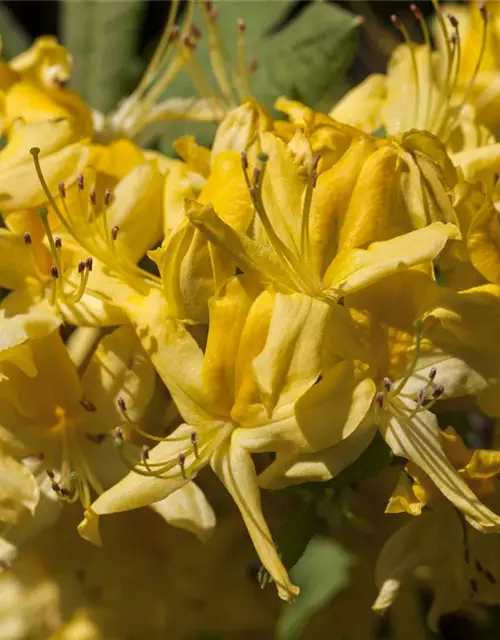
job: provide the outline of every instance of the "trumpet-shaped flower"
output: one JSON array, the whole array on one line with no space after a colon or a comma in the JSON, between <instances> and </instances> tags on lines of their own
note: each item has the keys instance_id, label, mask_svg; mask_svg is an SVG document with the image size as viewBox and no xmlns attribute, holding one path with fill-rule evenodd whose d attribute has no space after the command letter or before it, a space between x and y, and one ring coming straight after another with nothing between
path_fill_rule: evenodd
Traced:
<instances>
[{"instance_id":1,"label":"trumpet-shaped flower","mask_svg":"<svg viewBox=\"0 0 500 640\"><path fill-rule=\"evenodd\" d=\"M283 295L260 291L253 277L232 277L221 293L209 300L210 318L207 344L204 354L181 323L170 317L164 301L155 290L146 298L130 298L127 304L133 323L145 349L174 399L185 422L148 452L126 478L92 504L79 530L84 536L93 538L96 518L105 514L136 508L164 498L193 478L204 466L209 465L224 484L239 508L259 556L274 580L281 598L292 600L298 591L291 583L277 553L261 509L256 472L251 456L241 442L249 436L261 451L292 450L307 445L295 419L294 408L296 399L316 381L321 369L322 336L330 309L329 305L301 294ZM118 442L123 455L127 455L126 446ZM288 330L283 337L283 326Z\"/></svg>"},{"instance_id":2,"label":"trumpet-shaped flower","mask_svg":"<svg viewBox=\"0 0 500 640\"><path fill-rule=\"evenodd\" d=\"M306 137L298 130L288 145L273 133L262 134L262 143L266 156L255 166L251 176L245 154L242 168L256 213L255 227L250 236L227 223L212 204L190 203L187 209L188 218L213 243L229 252L243 271L258 271L264 281L285 292L297 291L324 300L336 300L394 271L430 262L442 251L448 240L459 237L458 219L440 177L454 171L437 139L416 132L408 135L406 142L408 150L390 144L377 147L375 140L359 133L341 159L329 169L318 175L317 160ZM396 168L407 162L407 168L399 174ZM425 155L426 147L437 161ZM400 215L402 203L406 215Z\"/></svg>"}]
</instances>

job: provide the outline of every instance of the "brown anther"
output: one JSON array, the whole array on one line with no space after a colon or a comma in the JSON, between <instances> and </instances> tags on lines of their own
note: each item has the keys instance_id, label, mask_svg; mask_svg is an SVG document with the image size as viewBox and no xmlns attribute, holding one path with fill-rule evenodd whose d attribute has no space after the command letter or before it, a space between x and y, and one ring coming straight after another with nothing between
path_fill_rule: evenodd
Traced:
<instances>
[{"instance_id":1,"label":"brown anther","mask_svg":"<svg viewBox=\"0 0 500 640\"><path fill-rule=\"evenodd\" d=\"M451 25L455 30L458 29L459 23L457 18L452 14L447 14L447 17Z\"/></svg>"},{"instance_id":2,"label":"brown anther","mask_svg":"<svg viewBox=\"0 0 500 640\"><path fill-rule=\"evenodd\" d=\"M119 230L119 227L116 225L111 228L111 235L113 240L115 241L117 238Z\"/></svg>"},{"instance_id":3,"label":"brown anther","mask_svg":"<svg viewBox=\"0 0 500 640\"><path fill-rule=\"evenodd\" d=\"M383 381L383 385L386 391L389 392L391 391L392 387L392 382L390 378L388 377L384 377Z\"/></svg>"},{"instance_id":4,"label":"brown anther","mask_svg":"<svg viewBox=\"0 0 500 640\"><path fill-rule=\"evenodd\" d=\"M254 186L257 186L259 183L260 178L261 174L261 170L260 167L254 167L253 171L252 180Z\"/></svg>"},{"instance_id":5,"label":"brown anther","mask_svg":"<svg viewBox=\"0 0 500 640\"><path fill-rule=\"evenodd\" d=\"M123 431L120 427L116 427L114 431L114 436L116 441L121 442L125 441L124 440Z\"/></svg>"},{"instance_id":6,"label":"brown anther","mask_svg":"<svg viewBox=\"0 0 500 640\"><path fill-rule=\"evenodd\" d=\"M84 261L80 260L78 263L78 273L81 274L85 271L86 265Z\"/></svg>"},{"instance_id":7,"label":"brown anther","mask_svg":"<svg viewBox=\"0 0 500 640\"><path fill-rule=\"evenodd\" d=\"M96 192L94 187L92 187L89 192L89 198L91 203L95 206L96 202Z\"/></svg>"},{"instance_id":8,"label":"brown anther","mask_svg":"<svg viewBox=\"0 0 500 640\"><path fill-rule=\"evenodd\" d=\"M313 171L317 171L318 166L321 158L321 154L317 152L313 154L312 165Z\"/></svg>"},{"instance_id":9,"label":"brown anther","mask_svg":"<svg viewBox=\"0 0 500 640\"><path fill-rule=\"evenodd\" d=\"M379 392L378 392L375 397L377 405L382 409L384 404L384 397L383 393Z\"/></svg>"},{"instance_id":10,"label":"brown anther","mask_svg":"<svg viewBox=\"0 0 500 640\"><path fill-rule=\"evenodd\" d=\"M57 279L59 277L59 273L58 269L56 265L52 265L50 269L50 274L53 279Z\"/></svg>"},{"instance_id":11,"label":"brown anther","mask_svg":"<svg viewBox=\"0 0 500 640\"><path fill-rule=\"evenodd\" d=\"M184 46L192 51L194 51L196 47L196 43L191 40L188 35L186 35L182 37L182 42Z\"/></svg>"},{"instance_id":12,"label":"brown anther","mask_svg":"<svg viewBox=\"0 0 500 640\"><path fill-rule=\"evenodd\" d=\"M419 406L423 406L426 404L427 398L427 388L423 388L418 391L417 396L417 403Z\"/></svg>"},{"instance_id":13,"label":"brown anther","mask_svg":"<svg viewBox=\"0 0 500 640\"><path fill-rule=\"evenodd\" d=\"M199 40L202 36L202 32L196 25L192 24L190 26L190 36L196 40Z\"/></svg>"},{"instance_id":14,"label":"brown anther","mask_svg":"<svg viewBox=\"0 0 500 640\"><path fill-rule=\"evenodd\" d=\"M51 489L52 488L54 492L59 493L61 492L61 489L59 485L55 482L54 481L51 485Z\"/></svg>"},{"instance_id":15,"label":"brown anther","mask_svg":"<svg viewBox=\"0 0 500 640\"><path fill-rule=\"evenodd\" d=\"M91 256L87 257L85 261L85 265L87 269L89 272L92 271L93 267L93 260Z\"/></svg>"},{"instance_id":16,"label":"brown anther","mask_svg":"<svg viewBox=\"0 0 500 640\"><path fill-rule=\"evenodd\" d=\"M143 461L147 461L149 458L150 447L146 445L143 445L141 449L141 458Z\"/></svg>"},{"instance_id":17,"label":"brown anther","mask_svg":"<svg viewBox=\"0 0 500 640\"><path fill-rule=\"evenodd\" d=\"M186 479L185 462L185 454L181 452L180 454L179 452L178 460L181 471L181 473L184 479Z\"/></svg>"},{"instance_id":18,"label":"brown anther","mask_svg":"<svg viewBox=\"0 0 500 640\"><path fill-rule=\"evenodd\" d=\"M432 382L435 378L437 374L437 368L434 366L433 365L429 371L428 377Z\"/></svg>"},{"instance_id":19,"label":"brown anther","mask_svg":"<svg viewBox=\"0 0 500 640\"><path fill-rule=\"evenodd\" d=\"M214 5L210 4L211 5L207 5L208 9L208 15L211 22L214 23L217 19L217 10Z\"/></svg>"},{"instance_id":20,"label":"brown anther","mask_svg":"<svg viewBox=\"0 0 500 640\"><path fill-rule=\"evenodd\" d=\"M30 233L29 232L25 232L23 238L24 236L24 241L26 245L31 245L32 243L32 238Z\"/></svg>"},{"instance_id":21,"label":"brown anther","mask_svg":"<svg viewBox=\"0 0 500 640\"><path fill-rule=\"evenodd\" d=\"M126 403L123 397L121 396L120 395L117 399L117 404L121 411L125 413L127 410Z\"/></svg>"},{"instance_id":22,"label":"brown anther","mask_svg":"<svg viewBox=\"0 0 500 640\"><path fill-rule=\"evenodd\" d=\"M242 150L241 155L241 164L244 171L246 171L248 168L248 157L246 152Z\"/></svg>"},{"instance_id":23,"label":"brown anther","mask_svg":"<svg viewBox=\"0 0 500 640\"><path fill-rule=\"evenodd\" d=\"M191 443L192 444L195 455L198 459L199 456L198 443L198 435L196 432L192 432L190 437Z\"/></svg>"},{"instance_id":24,"label":"brown anther","mask_svg":"<svg viewBox=\"0 0 500 640\"><path fill-rule=\"evenodd\" d=\"M314 190L316 188L318 176L315 172L312 175L311 182L311 186Z\"/></svg>"},{"instance_id":25,"label":"brown anther","mask_svg":"<svg viewBox=\"0 0 500 640\"><path fill-rule=\"evenodd\" d=\"M394 14L390 16L390 20L394 27L398 29L401 29L402 24L400 18Z\"/></svg>"},{"instance_id":26,"label":"brown anther","mask_svg":"<svg viewBox=\"0 0 500 640\"><path fill-rule=\"evenodd\" d=\"M411 5L410 3L410 9L412 12L415 18L420 21L421 19L422 21L423 17L421 10L418 7L418 6L412 3Z\"/></svg>"},{"instance_id":27,"label":"brown anther","mask_svg":"<svg viewBox=\"0 0 500 640\"><path fill-rule=\"evenodd\" d=\"M58 236L54 238L54 242L55 246L57 249L61 249L62 247L62 241L61 237Z\"/></svg>"},{"instance_id":28,"label":"brown anther","mask_svg":"<svg viewBox=\"0 0 500 640\"><path fill-rule=\"evenodd\" d=\"M238 30L242 35L245 31L246 29L246 24L244 20L240 18L240 19L237 20L237 26Z\"/></svg>"},{"instance_id":29,"label":"brown anther","mask_svg":"<svg viewBox=\"0 0 500 640\"><path fill-rule=\"evenodd\" d=\"M253 74L254 73L258 70L259 66L259 62L258 59L253 59L249 64L247 69L249 74Z\"/></svg>"},{"instance_id":30,"label":"brown anther","mask_svg":"<svg viewBox=\"0 0 500 640\"><path fill-rule=\"evenodd\" d=\"M112 191L110 189L106 189L104 192L103 200L105 206L109 206L111 199L112 195Z\"/></svg>"},{"instance_id":31,"label":"brown anther","mask_svg":"<svg viewBox=\"0 0 500 640\"><path fill-rule=\"evenodd\" d=\"M53 470L49 468L46 471L47 474L50 479L54 479L55 478L55 474Z\"/></svg>"},{"instance_id":32,"label":"brown anther","mask_svg":"<svg viewBox=\"0 0 500 640\"><path fill-rule=\"evenodd\" d=\"M84 187L84 178L83 174L79 173L77 176L77 184L79 188L79 189L83 191Z\"/></svg>"},{"instance_id":33,"label":"brown anther","mask_svg":"<svg viewBox=\"0 0 500 640\"><path fill-rule=\"evenodd\" d=\"M60 181L58 184L58 188L59 194L61 198L65 198L66 196L66 192L65 185L64 181Z\"/></svg>"},{"instance_id":34,"label":"brown anther","mask_svg":"<svg viewBox=\"0 0 500 640\"><path fill-rule=\"evenodd\" d=\"M179 38L179 30L178 26L174 25L170 30L170 32L168 38L170 43L178 42Z\"/></svg>"},{"instance_id":35,"label":"brown anther","mask_svg":"<svg viewBox=\"0 0 500 640\"><path fill-rule=\"evenodd\" d=\"M85 398L82 398L80 401L81 406L83 407L85 411L89 412L93 412L97 411L95 406L92 402Z\"/></svg>"},{"instance_id":36,"label":"brown anther","mask_svg":"<svg viewBox=\"0 0 500 640\"><path fill-rule=\"evenodd\" d=\"M67 489L63 487L59 489L61 495L66 496L64 497L69 497L71 494L71 492Z\"/></svg>"},{"instance_id":37,"label":"brown anther","mask_svg":"<svg viewBox=\"0 0 500 640\"><path fill-rule=\"evenodd\" d=\"M444 393L444 387L443 385L439 385L433 390L432 395L434 399L440 398Z\"/></svg>"},{"instance_id":38,"label":"brown anther","mask_svg":"<svg viewBox=\"0 0 500 640\"><path fill-rule=\"evenodd\" d=\"M486 22L488 20L489 16L485 3L482 2L478 4L478 7L481 14L482 19Z\"/></svg>"}]
</instances>

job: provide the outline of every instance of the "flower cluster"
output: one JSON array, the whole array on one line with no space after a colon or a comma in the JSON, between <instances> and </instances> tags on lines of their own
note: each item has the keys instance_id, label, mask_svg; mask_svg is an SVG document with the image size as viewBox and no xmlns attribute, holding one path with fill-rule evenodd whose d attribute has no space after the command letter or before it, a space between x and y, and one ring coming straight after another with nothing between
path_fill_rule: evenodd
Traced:
<instances>
[{"instance_id":1,"label":"flower cluster","mask_svg":"<svg viewBox=\"0 0 500 640\"><path fill-rule=\"evenodd\" d=\"M392 20L407 41L394 51L386 75L369 76L326 115L282 96L274 106L285 116L276 120L251 96L244 64L234 78L226 72L218 47L213 8L204 4L222 98L158 102L166 84L190 62L201 34L187 16L181 32L171 20L140 86L109 116L94 113L64 85L71 72L70 54L51 38L38 39L30 50L2 67L2 128L6 143L0 153L0 198L4 227L0 231L0 284L6 292L0 305L0 522L1 561L8 565L26 540L52 525L65 503L81 502L80 536L100 546L100 518L148 505L170 523L206 537L216 525L215 513L196 479L204 467L211 467L237 505L258 554L283 600L293 601L300 591L290 580L262 511L261 492L303 483L329 481L352 464L380 437L404 468L386 509L414 517L388 541L379 560L377 610L388 608L416 569L426 566L436 595L430 621L472 599L498 602L496 546L500 520L496 475L500 472L500 451L467 449L457 432L438 423L439 409L458 399L471 399L489 416L500 417L500 229L498 183L500 156L495 32L496 10L477 5L444 18L437 7L436 29L441 50L431 50L430 32L417 6L411 7L426 44L414 45L398 17ZM175 142L176 160L137 145L147 128L172 117L175 110L187 118L220 121L211 149L186 136ZM464 28L482 30L480 47Z\"/></svg>"}]
</instances>

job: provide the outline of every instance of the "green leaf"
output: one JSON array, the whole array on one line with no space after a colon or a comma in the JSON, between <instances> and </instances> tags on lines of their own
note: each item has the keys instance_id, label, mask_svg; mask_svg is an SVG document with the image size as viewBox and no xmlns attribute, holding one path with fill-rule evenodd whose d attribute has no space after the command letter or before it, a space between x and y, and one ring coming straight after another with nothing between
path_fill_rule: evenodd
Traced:
<instances>
[{"instance_id":1,"label":"green leaf","mask_svg":"<svg viewBox=\"0 0 500 640\"><path fill-rule=\"evenodd\" d=\"M62 42L71 51L75 62L70 85L94 108L104 112L110 111L129 90L130 77L129 68L134 55L140 30L140 22L145 3L141 0L65 0L62 4Z\"/></svg>"},{"instance_id":2,"label":"green leaf","mask_svg":"<svg viewBox=\"0 0 500 640\"><path fill-rule=\"evenodd\" d=\"M6 6L0 5L0 32L2 40L2 56L6 59L10 59L27 49L31 43L31 39L28 33Z\"/></svg>"},{"instance_id":3,"label":"green leaf","mask_svg":"<svg viewBox=\"0 0 500 640\"><path fill-rule=\"evenodd\" d=\"M361 20L333 4L318 2L312 3L282 30L266 40L260 55L260 65L251 85L258 87L257 96L259 100L266 108L271 109L276 98L280 95L303 102L310 106L315 107L324 101L326 95L330 95L335 86L343 81L343 76L354 55L357 39L357 29Z\"/></svg>"},{"instance_id":4,"label":"green leaf","mask_svg":"<svg viewBox=\"0 0 500 640\"><path fill-rule=\"evenodd\" d=\"M217 9L217 24L221 39L234 66L237 58L237 21L242 18L246 22L245 41L246 63L248 64L259 50L263 39L268 29L280 21L290 3L286 0L277 0L267 3L264 11L261 0L217 0L214 4ZM173 154L172 143L179 137L185 135L193 135L199 143L209 146L213 139L217 125L209 123L178 122L165 124L165 132L159 140L159 149L169 155ZM198 43L195 56L201 71L211 87L217 86L213 73L210 58L208 39L204 17L199 6L195 6L194 23L201 27L203 36ZM164 97L190 97L198 95L189 74L185 71L175 78Z\"/></svg>"},{"instance_id":5,"label":"green leaf","mask_svg":"<svg viewBox=\"0 0 500 640\"><path fill-rule=\"evenodd\" d=\"M294 604L283 606L276 628L276 640L296 640L314 614L318 611L337 594L345 588L349 581L349 570L353 564L353 557L334 540L317 536L311 540L304 554L291 572L291 579L301 588L301 593Z\"/></svg>"},{"instance_id":6,"label":"green leaf","mask_svg":"<svg viewBox=\"0 0 500 640\"><path fill-rule=\"evenodd\" d=\"M256 58L259 66L250 81L252 93L262 105L271 110L276 98L281 95L300 100L313 107L329 106L342 95L346 88L343 75L353 56L356 44L356 30L360 20L349 13L333 5L324 3L313 3L287 22L286 18L295 4L286 0L275 0L264 5L258 0L220 0L215 3L217 10L217 22L221 39L234 68L237 61L237 20L243 18L246 24L245 39L245 62L247 66ZM165 153L172 155L172 142L181 135L194 135L201 144L210 145L215 131L215 125L200 123L179 122L165 124L165 133L159 141L159 147ZM217 86L211 68L207 33L198 43L196 56L200 69L212 87ZM197 95L189 75L184 71L171 84L165 97L172 96L184 97ZM203 26L198 13L195 20Z\"/></svg>"}]
</instances>

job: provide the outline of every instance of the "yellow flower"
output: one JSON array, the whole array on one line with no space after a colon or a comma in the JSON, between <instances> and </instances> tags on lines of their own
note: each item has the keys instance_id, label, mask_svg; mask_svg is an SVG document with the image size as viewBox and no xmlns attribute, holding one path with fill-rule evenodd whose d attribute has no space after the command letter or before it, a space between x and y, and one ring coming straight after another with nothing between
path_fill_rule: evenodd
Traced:
<instances>
[{"instance_id":1,"label":"yellow flower","mask_svg":"<svg viewBox=\"0 0 500 640\"><path fill-rule=\"evenodd\" d=\"M247 158L243 155L243 171L257 216L251 236L227 223L214 202L202 206L191 201L186 212L190 220L212 243L228 251L243 271L258 271L264 282L271 283L280 291L301 292L320 299L334 301L395 271L431 261L443 250L448 240L459 237L458 218L449 198L445 181L453 168L439 142L425 133L410 133L405 140L408 149L387 143L378 148L376 142L360 132L339 161L319 175L309 140L298 129L288 144L272 133L262 134L262 146L266 154L254 167L252 176L248 175ZM399 176L396 167L408 163Z\"/></svg>"},{"instance_id":2,"label":"yellow flower","mask_svg":"<svg viewBox=\"0 0 500 640\"><path fill-rule=\"evenodd\" d=\"M88 511L79 531L86 537L93 537L96 517L154 503L177 490L209 464L224 484L239 508L259 556L274 580L281 598L292 600L299 590L291 584L277 553L262 513L255 466L243 442L252 439L253 450L266 451L291 450L310 447L295 419L294 408L296 399L315 383L321 370L322 338L330 306L301 294L284 295L261 292L253 278L232 277L220 294L209 301L210 318L207 343L204 353L181 323L169 316L169 309L157 291L152 291L147 298L128 299L129 313L145 349L170 392L185 422L151 450L124 480L98 498ZM126 445L121 449L126 456Z\"/></svg>"},{"instance_id":3,"label":"yellow flower","mask_svg":"<svg viewBox=\"0 0 500 640\"><path fill-rule=\"evenodd\" d=\"M463 317L461 337L437 322L442 293L425 275L417 271L393 275L354 296L350 302L352 309L337 309L324 337L330 365L323 368L323 379L296 402L296 415L300 427L311 424L324 425L325 435L314 441L316 450L305 456L295 452L278 455L275 462L259 477L261 486L273 488L299 482L329 479L353 462L368 445L378 430L396 456L409 460L426 473L441 492L476 528L486 531L500 531L500 518L481 502L448 460L443 449L437 420L431 409L440 398L475 395L485 389L493 376L498 377L498 359L492 358L495 342L489 341L490 350L466 344L472 328L477 333L478 304L470 303L473 319L472 327ZM483 304L498 313L498 301L492 296ZM458 295L446 292L443 300L451 296L450 308ZM252 452L251 438L244 445ZM316 438L322 433L318 430L311 435Z\"/></svg>"},{"instance_id":4,"label":"yellow flower","mask_svg":"<svg viewBox=\"0 0 500 640\"><path fill-rule=\"evenodd\" d=\"M415 575L421 577L429 583L434 592L434 599L428 615L428 622L434 630L441 615L457 609L470 601L488 604L498 604L500 600L500 567L498 563L498 537L493 535L484 535L467 524L459 513L444 502L430 479L411 463L406 466L406 474L402 474L387 508L388 513L406 512L418 516L399 530L388 540L379 557L377 569L377 581L380 591L374 606L374 610L383 611L390 607L398 595L402 583ZM469 451L452 427L448 427L441 435L443 448L447 457L478 496L485 501L500 507L497 476L500 470L500 452L488 450Z\"/></svg>"},{"instance_id":5,"label":"yellow flower","mask_svg":"<svg viewBox=\"0 0 500 640\"><path fill-rule=\"evenodd\" d=\"M0 432L3 456L1 465L3 474L9 472L12 485L4 484L4 496L0 496L0 506L10 496L12 513L0 508L0 518L9 524L0 531L0 553L4 562L13 559L19 545L53 523L59 512L59 501L72 503L79 500L86 510L90 505L93 494L99 494L123 477L128 470L114 450L113 438L106 433L125 422L117 402L118 396L127 402L129 417L136 422L141 419L153 395L155 376L154 370L130 326L123 327L102 339L80 378L68 351L56 330L39 337L40 330L46 331L55 324L51 315L39 310L40 319L33 315L20 316L5 322L37 327L42 322L37 334L31 329L31 338L25 348L30 354L29 366L14 352L18 345L5 349L1 354L0 375L0 398L2 418ZM168 522L195 532L202 536L207 534L214 525L213 514L202 492L190 482L181 492L155 505L154 509ZM17 338L13 334L9 342L14 344ZM29 481L35 488L28 493Z\"/></svg>"}]
</instances>

